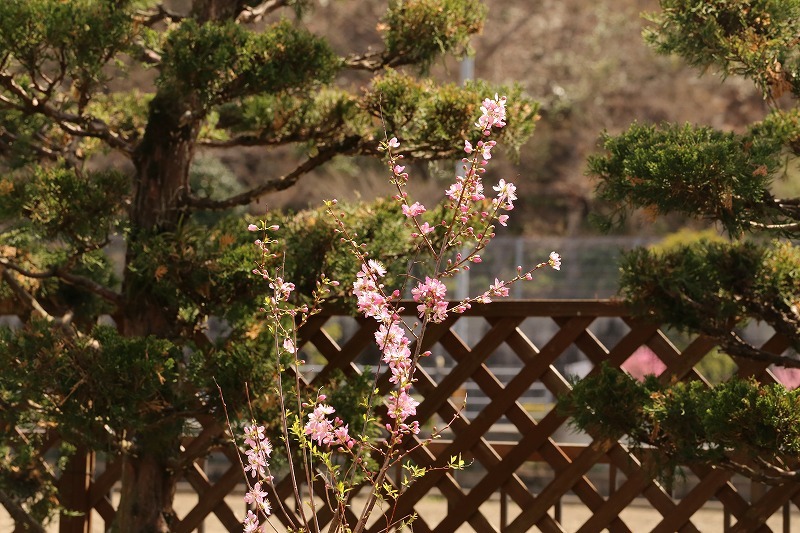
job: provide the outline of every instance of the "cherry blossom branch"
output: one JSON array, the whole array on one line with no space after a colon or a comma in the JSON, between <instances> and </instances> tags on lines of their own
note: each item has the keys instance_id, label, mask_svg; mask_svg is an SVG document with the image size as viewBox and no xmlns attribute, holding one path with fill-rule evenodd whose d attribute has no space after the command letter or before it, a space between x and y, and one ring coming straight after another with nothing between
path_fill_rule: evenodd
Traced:
<instances>
[{"instance_id":1,"label":"cherry blossom branch","mask_svg":"<svg viewBox=\"0 0 800 533\"><path fill-rule=\"evenodd\" d=\"M525 272L520 267L516 276L507 282L495 281L484 294L463 300L452 307L446 297L447 289L441 279L469 266L466 262L480 262L479 252L494 235L494 219L504 226L508 216L499 213L513 208L516 188L502 180L494 188L499 194L492 200L485 199L481 177L496 142L481 139L474 148L465 140L465 151L473 157L464 160L466 171L446 193L453 216L432 228L418 218L426 211L423 205L409 202L405 190L408 177L400 163L402 156L392 153L401 143L394 138L381 142L377 149L387 152L392 179L399 193L395 196L411 230L411 238L417 252L428 249L435 260L430 276L416 279L408 269L403 284L414 279L415 285L411 291L419 320L410 327L401 317L400 290L387 290L382 282L388 271L381 262L371 258L355 232L350 231L344 223L344 214L336 212L336 200L326 202L327 212L336 224L336 232L360 264L353 287L359 313L378 322L375 341L382 354L375 375L375 385L368 396L360 440L356 442L350 435L348 425L333 416L336 408L326 403L326 396L320 392L312 404L298 403L298 419L303 420L306 408L312 409L303 428L293 427L303 453L310 502L313 507L314 495L312 473L316 471L312 459L318 458L326 469L322 474L328 499L330 489L339 495L329 531L347 530L362 533L385 485L390 497L398 492L386 480L389 470L418 448L431 442L419 440L420 422L414 419L419 403L411 394L420 357L430 355L429 351L423 352L423 340L430 325L446 321L449 312L463 313L474 302L488 302L493 297L509 295L508 287L517 281L531 279L534 271L544 267L560 268L560 256L553 251L548 260ZM283 280L281 267L274 275L263 262L253 272L267 280L274 293L268 302L276 349L279 354L291 353L294 357L296 386L299 403L300 372L296 347L296 317L309 314L309 310L291 306L287 301L295 285ZM360 468L373 488L354 525L347 524L342 503L353 495L347 492ZM482 114L476 125L485 138L493 128L505 126L505 98L483 101ZM388 436L383 440L370 442L366 437L367 425L373 422L374 400L380 389L390 389L384 396L384 405L380 410ZM270 249L279 242L266 236L255 242L265 259L279 257ZM330 458L336 450L349 457L351 462L343 478ZM375 473L365 466L363 458L377 454L383 456ZM446 252L462 245L468 240L472 249L445 261ZM288 443L287 413L280 388L283 439ZM245 524L246 531L256 531L259 526L258 517L249 512ZM441 468L463 467L463 460L445 466L414 470L414 475ZM247 495L252 502L264 497L255 487ZM382 366L388 366L388 387L377 381L383 377ZM278 230L277 226L268 228L250 224L249 231ZM441 235L441 243L426 236L435 231ZM291 315L293 327L283 326L282 319ZM330 452L319 451L322 446L329 446ZM483 228L476 234L473 223ZM403 448L404 441L411 443L408 449ZM303 518L307 530L311 525Z\"/></svg>"}]
</instances>

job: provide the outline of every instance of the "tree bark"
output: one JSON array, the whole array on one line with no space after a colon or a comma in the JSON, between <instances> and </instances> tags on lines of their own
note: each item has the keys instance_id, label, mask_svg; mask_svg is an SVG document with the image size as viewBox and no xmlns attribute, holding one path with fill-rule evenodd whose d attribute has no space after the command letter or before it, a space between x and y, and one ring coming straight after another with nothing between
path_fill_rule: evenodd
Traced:
<instances>
[{"instance_id":1,"label":"tree bark","mask_svg":"<svg viewBox=\"0 0 800 533\"><path fill-rule=\"evenodd\" d=\"M116 533L167 533L173 530L177 520L173 507L177 479L164 458L159 454L147 453L136 456L127 455L123 459L121 498L112 530Z\"/></svg>"},{"instance_id":2,"label":"tree bark","mask_svg":"<svg viewBox=\"0 0 800 533\"><path fill-rule=\"evenodd\" d=\"M140 336L155 335L169 337L175 322L174 310L167 309L149 294L148 288L152 280L140 280L126 268L136 259L136 253L140 253L136 244L164 232L172 231L178 226L183 212L182 207L189 190L189 171L194 155L196 142L201 120L191 103L191 97L159 93L154 97L150 107L148 124L141 142L134 154L135 171L133 193L129 216L131 226L123 287L125 305L121 307L122 316L118 317L119 330L126 336Z\"/></svg>"},{"instance_id":3,"label":"tree bark","mask_svg":"<svg viewBox=\"0 0 800 533\"><path fill-rule=\"evenodd\" d=\"M191 96L160 91L151 102L147 128L134 154L135 176L129 219L131 223L123 282L124 305L120 306L120 315L116 317L120 333L129 337L154 335L161 338L174 339L176 335L177 309L159 299L151 290L153 280L144 278L127 267L137 259L137 254L148 253L142 245L155 236L176 230L181 220L183 200L189 189L189 171L202 118L193 105ZM171 531L177 521L172 505L178 473L169 468L178 453L181 424L156 428L149 434L145 431L130 437L132 448L125 457L121 485L121 497L113 530L118 533L159 533Z\"/></svg>"}]
</instances>

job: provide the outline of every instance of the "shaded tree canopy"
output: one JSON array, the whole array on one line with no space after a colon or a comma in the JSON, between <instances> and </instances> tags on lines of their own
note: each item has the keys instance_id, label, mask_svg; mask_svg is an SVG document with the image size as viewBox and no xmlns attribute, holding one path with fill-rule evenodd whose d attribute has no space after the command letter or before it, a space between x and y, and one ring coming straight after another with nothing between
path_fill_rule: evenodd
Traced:
<instances>
[{"instance_id":1,"label":"shaded tree canopy","mask_svg":"<svg viewBox=\"0 0 800 533\"><path fill-rule=\"evenodd\" d=\"M280 369L269 356L268 332L255 312L266 288L250 280L255 253L241 216L227 217L225 211L287 187L336 157L376 154L386 131L401 138L407 159L457 158L484 97L498 92L509 95L509 120L503 134L505 146L518 147L532 134L537 106L514 87L496 87L478 80L462 86L439 84L421 75L441 53L465 54L470 37L481 30L486 9L478 0L391 0L379 25L383 48L337 54L323 37L310 32L302 21L314 16L312 1L196 0L181 10L151 0L7 0L0 15L0 312L21 317L21 327L0 329L0 445L4 462L0 484L6 502L40 520L56 495L35 456L36 438L24 437L12 428L56 430L69 449L90 448L127 458L117 522L119 531L167 531L174 516L170 502L181 465L175 462L181 434L192 419L221 415L216 383L221 386L234 413L245 404L245 381L255 399L270 391L270 375ZM272 212L266 217L282 226L294 253L287 256L287 268L300 288L309 288L320 271L347 281L353 262L333 245L333 226L319 211L295 217ZM250 189L226 191L221 176L200 175L192 165L199 149L234 149L245 146L272 150L289 145L299 157L296 167L286 173L264 176ZM402 224L395 202L349 207L345 219L379 254L398 259L410 250L396 235ZM148 68L153 84L132 89L125 78ZM106 251L113 242L125 245L122 265L115 265ZM227 325L214 339L205 334L212 315ZM97 324L103 314L113 317L114 327Z\"/></svg>"}]
</instances>

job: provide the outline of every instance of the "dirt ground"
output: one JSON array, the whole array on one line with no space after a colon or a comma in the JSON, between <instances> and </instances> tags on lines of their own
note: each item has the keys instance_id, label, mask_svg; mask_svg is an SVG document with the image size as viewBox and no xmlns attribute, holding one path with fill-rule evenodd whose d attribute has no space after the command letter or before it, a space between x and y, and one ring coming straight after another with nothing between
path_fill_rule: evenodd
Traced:
<instances>
[{"instance_id":1,"label":"dirt ground","mask_svg":"<svg viewBox=\"0 0 800 533\"><path fill-rule=\"evenodd\" d=\"M643 501L626 508L619 516L633 532L648 532L659 522L660 514ZM710 502L694 515L692 522L703 533L723 532L724 514L721 505L716 502ZM577 500L564 498L561 511L561 523L565 532L576 532L590 516L591 512ZM420 514L429 526L437 524L446 511L446 503L443 498L432 496L426 499L424 504L420 509ZM498 532L500 528L500 498L492 498L482 506L481 510ZM176 510L180 516L187 514L197 502L196 496L188 493L179 493L176 502ZM202 529L197 529L198 533L225 533L225 529L213 514L206 521ZM245 506L240 494L231 494L225 501L238 514L244 515ZM0 506L0 533L12 532L14 523ZM768 525L772 531L779 532L783 531L783 514L779 511L769 519ZM789 531L800 531L800 511L794 506L790 515L791 525ZM92 533L103 533L103 522L96 513L93 518ZM521 510L511 503L508 510L510 522ZM57 521L47 528L48 533L56 533L58 529ZM458 533L467 533L473 530L468 524L458 529ZM277 527L276 532L283 533L283 528ZM552 508L550 514L555 515ZM268 527L265 531L273 531Z\"/></svg>"}]
</instances>

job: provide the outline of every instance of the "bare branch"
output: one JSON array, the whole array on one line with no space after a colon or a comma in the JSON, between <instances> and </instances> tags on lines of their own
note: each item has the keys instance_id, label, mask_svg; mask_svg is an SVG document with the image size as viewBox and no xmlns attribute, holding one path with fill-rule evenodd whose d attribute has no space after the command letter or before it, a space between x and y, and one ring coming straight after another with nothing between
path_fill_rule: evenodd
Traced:
<instances>
[{"instance_id":1,"label":"bare branch","mask_svg":"<svg viewBox=\"0 0 800 533\"><path fill-rule=\"evenodd\" d=\"M0 154L11 151L12 145L18 141L18 137L0 126ZM33 142L29 142L30 148L40 156L40 157L54 161L58 159L59 156L57 152L46 146Z\"/></svg>"},{"instance_id":2,"label":"bare branch","mask_svg":"<svg viewBox=\"0 0 800 533\"><path fill-rule=\"evenodd\" d=\"M0 275L10 288L15 295L25 307L34 311L47 321L53 323L66 327L68 326L72 318L72 313L68 312L62 317L57 318L47 312L36 299L21 286L7 268L3 268Z\"/></svg>"},{"instance_id":3,"label":"bare branch","mask_svg":"<svg viewBox=\"0 0 800 533\"><path fill-rule=\"evenodd\" d=\"M753 360L760 361L788 368L800 368L800 359L775 354L755 347L745 341L735 331L730 331L725 335L716 336L724 350L731 355Z\"/></svg>"},{"instance_id":4,"label":"bare branch","mask_svg":"<svg viewBox=\"0 0 800 533\"><path fill-rule=\"evenodd\" d=\"M769 485L778 485L791 482L796 482L800 477L800 470L792 470L781 468L758 457L754 458L761 468L755 468L727 457L720 462L722 466L743 475L751 480Z\"/></svg>"},{"instance_id":5,"label":"bare branch","mask_svg":"<svg viewBox=\"0 0 800 533\"><path fill-rule=\"evenodd\" d=\"M152 66L159 66L162 62L162 58L160 54L153 50L149 48L145 47L141 41L135 43L139 46L138 55L136 55L136 59L145 64Z\"/></svg>"},{"instance_id":6,"label":"bare branch","mask_svg":"<svg viewBox=\"0 0 800 533\"><path fill-rule=\"evenodd\" d=\"M395 68L406 65L412 64L413 62L408 55L401 52L397 52L391 55L387 50L381 51L372 51L361 54L351 54L344 58L343 63L344 67L356 70L365 70L370 72L374 72L388 67Z\"/></svg>"},{"instance_id":7,"label":"bare branch","mask_svg":"<svg viewBox=\"0 0 800 533\"><path fill-rule=\"evenodd\" d=\"M0 490L0 503L7 511L17 525L24 525L26 529L36 533L45 533L45 529L41 524L37 522L12 498L2 490Z\"/></svg>"},{"instance_id":8,"label":"bare branch","mask_svg":"<svg viewBox=\"0 0 800 533\"><path fill-rule=\"evenodd\" d=\"M37 272L27 270L5 257L0 257L0 264L3 268L3 274L4 280L7 274L6 269L14 271L27 278L36 279L57 278L71 285L82 288L99 296L112 304L119 305L123 303L122 296L110 289L86 277L70 273L58 268L52 267L46 270Z\"/></svg>"},{"instance_id":9,"label":"bare branch","mask_svg":"<svg viewBox=\"0 0 800 533\"><path fill-rule=\"evenodd\" d=\"M767 224L754 221L749 221L750 226L755 228L767 230L789 230L800 229L800 222L796 222L780 224Z\"/></svg>"},{"instance_id":10,"label":"bare branch","mask_svg":"<svg viewBox=\"0 0 800 533\"><path fill-rule=\"evenodd\" d=\"M207 198L201 198L189 195L186 201L188 207L214 210L230 208L237 206L246 205L266 193L284 190L295 184L301 176L330 160L337 155L345 154L354 150L361 139L359 136L352 136L337 144L323 149L315 156L310 158L287 174L270 180L250 190L223 200L215 200Z\"/></svg>"},{"instance_id":11,"label":"bare branch","mask_svg":"<svg viewBox=\"0 0 800 533\"><path fill-rule=\"evenodd\" d=\"M197 142L199 146L211 148L227 148L239 146L272 146L293 143L309 141L311 136L295 134L278 137L268 137L264 135L243 134L226 140L201 140Z\"/></svg>"},{"instance_id":12,"label":"bare branch","mask_svg":"<svg viewBox=\"0 0 800 533\"><path fill-rule=\"evenodd\" d=\"M375 72L390 65L391 60L390 59L385 51L381 52L368 52L364 54L353 54L349 55L344 59L343 64L345 67L357 70L365 70L371 72Z\"/></svg>"},{"instance_id":13,"label":"bare branch","mask_svg":"<svg viewBox=\"0 0 800 533\"><path fill-rule=\"evenodd\" d=\"M162 3L157 6L147 10L140 10L135 13L133 18L137 22L150 28L159 22L166 20L171 23L179 22L185 18L185 17L164 7Z\"/></svg>"},{"instance_id":14,"label":"bare branch","mask_svg":"<svg viewBox=\"0 0 800 533\"><path fill-rule=\"evenodd\" d=\"M236 18L236 22L241 24L252 23L256 23L260 21L266 16L278 9L289 4L287 0L265 0L256 6L245 6Z\"/></svg>"},{"instance_id":15,"label":"bare branch","mask_svg":"<svg viewBox=\"0 0 800 533\"><path fill-rule=\"evenodd\" d=\"M122 296L110 289L86 277L62 271L58 268L54 275L66 283L86 290L101 297L105 300L116 305L121 305L123 302Z\"/></svg>"},{"instance_id":16,"label":"bare branch","mask_svg":"<svg viewBox=\"0 0 800 533\"><path fill-rule=\"evenodd\" d=\"M64 112L49 104L45 101L32 96L14 80L13 76L5 72L0 72L0 86L4 87L16 97L21 103L15 102L0 93L0 101L14 108L27 113L33 112L41 114L53 120L63 130L69 134L79 137L91 137L103 140L110 146L130 155L134 150L128 140L112 130L104 121L89 115L78 115Z\"/></svg>"}]
</instances>

